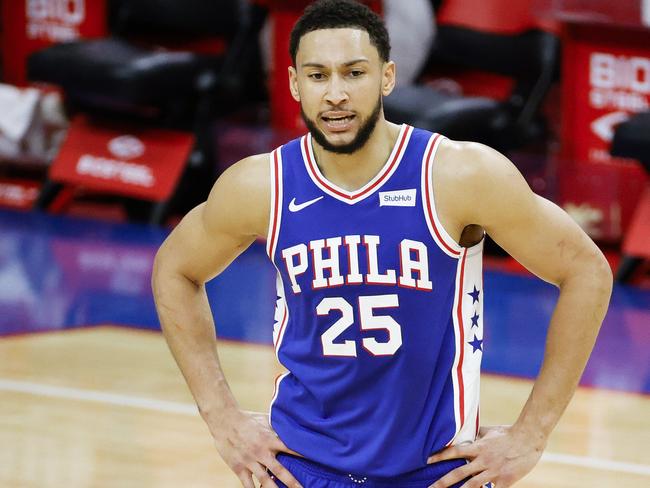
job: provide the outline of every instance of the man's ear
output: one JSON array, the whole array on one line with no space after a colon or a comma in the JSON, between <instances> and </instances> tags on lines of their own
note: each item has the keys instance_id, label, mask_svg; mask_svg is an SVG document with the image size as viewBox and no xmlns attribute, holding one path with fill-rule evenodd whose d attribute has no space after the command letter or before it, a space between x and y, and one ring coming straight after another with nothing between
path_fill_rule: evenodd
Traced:
<instances>
[{"instance_id":1,"label":"man's ear","mask_svg":"<svg viewBox=\"0 0 650 488\"><path fill-rule=\"evenodd\" d=\"M298 87L297 76L297 72L293 66L289 66L288 70L289 80L289 86L292 97L298 102L300 102L300 96Z\"/></svg>"},{"instance_id":2,"label":"man's ear","mask_svg":"<svg viewBox=\"0 0 650 488\"><path fill-rule=\"evenodd\" d=\"M383 64L382 84L381 87L383 97L384 96L388 96L393 90L395 86L396 80L396 66L393 61L389 61Z\"/></svg>"}]
</instances>

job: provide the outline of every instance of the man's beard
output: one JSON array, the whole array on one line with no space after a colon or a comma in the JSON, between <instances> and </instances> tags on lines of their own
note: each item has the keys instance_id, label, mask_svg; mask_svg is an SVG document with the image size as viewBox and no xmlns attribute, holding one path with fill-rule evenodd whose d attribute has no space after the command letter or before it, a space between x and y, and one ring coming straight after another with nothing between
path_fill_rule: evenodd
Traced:
<instances>
[{"instance_id":1,"label":"man's beard","mask_svg":"<svg viewBox=\"0 0 650 488\"><path fill-rule=\"evenodd\" d=\"M355 137L351 142L344 144L333 144L328 141L325 135L317 126L315 121L308 118L301 106L301 115L309 131L318 144L327 151L338 154L351 154L362 148L369 139L375 128L382 108L382 100L380 96L375 107L370 115L362 124Z\"/></svg>"}]
</instances>

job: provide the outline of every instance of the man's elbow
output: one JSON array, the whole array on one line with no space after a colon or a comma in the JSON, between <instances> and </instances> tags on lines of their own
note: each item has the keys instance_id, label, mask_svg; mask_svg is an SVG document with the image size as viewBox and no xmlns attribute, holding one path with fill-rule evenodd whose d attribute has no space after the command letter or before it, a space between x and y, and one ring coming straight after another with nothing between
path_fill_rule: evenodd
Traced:
<instances>
[{"instance_id":1,"label":"man's elbow","mask_svg":"<svg viewBox=\"0 0 650 488\"><path fill-rule=\"evenodd\" d=\"M596 274L599 282L603 288L608 301L611 294L613 287L613 274L612 269L609 263L605 257L600 253L600 257L595 265Z\"/></svg>"},{"instance_id":2,"label":"man's elbow","mask_svg":"<svg viewBox=\"0 0 650 488\"><path fill-rule=\"evenodd\" d=\"M151 286L152 290L155 299L157 292L157 286L160 281L162 272L164 260L164 251L162 245L156 253L153 262L151 278Z\"/></svg>"},{"instance_id":3,"label":"man's elbow","mask_svg":"<svg viewBox=\"0 0 650 488\"><path fill-rule=\"evenodd\" d=\"M608 297L611 293L613 285L613 275L612 270L607 260L601 251L593 244L593 248L588 252L581 253L573 260L572 265L566 268L566 274L559 284L560 288L568 284L578 281L583 287L586 283L596 288Z\"/></svg>"},{"instance_id":4,"label":"man's elbow","mask_svg":"<svg viewBox=\"0 0 650 488\"><path fill-rule=\"evenodd\" d=\"M591 252L587 259L583 260L577 268L574 276L582 283L579 285L587 289L591 289L596 296L598 302L607 306L613 289L613 275L611 267L602 252L597 247L592 254Z\"/></svg>"},{"instance_id":5,"label":"man's elbow","mask_svg":"<svg viewBox=\"0 0 650 488\"><path fill-rule=\"evenodd\" d=\"M608 309L611 297L613 286L613 275L612 270L608 262L599 250L600 258L595 260L593 264L592 284L591 288L593 295L591 311L598 324L598 328L601 326Z\"/></svg>"},{"instance_id":6,"label":"man's elbow","mask_svg":"<svg viewBox=\"0 0 650 488\"><path fill-rule=\"evenodd\" d=\"M157 252L154 258L152 269L151 284L153 294L156 301L167 289L181 287L196 290L202 287L205 283L190 276L184 271L184 267L177 258L177 254L173 251L172 247L168 246L166 241L162 245Z\"/></svg>"},{"instance_id":7,"label":"man's elbow","mask_svg":"<svg viewBox=\"0 0 650 488\"><path fill-rule=\"evenodd\" d=\"M173 261L165 242L161 246L156 253L153 262L151 278L151 286L155 302L158 302L158 299L163 291L163 285L170 282L170 281L174 275L171 262Z\"/></svg>"}]
</instances>

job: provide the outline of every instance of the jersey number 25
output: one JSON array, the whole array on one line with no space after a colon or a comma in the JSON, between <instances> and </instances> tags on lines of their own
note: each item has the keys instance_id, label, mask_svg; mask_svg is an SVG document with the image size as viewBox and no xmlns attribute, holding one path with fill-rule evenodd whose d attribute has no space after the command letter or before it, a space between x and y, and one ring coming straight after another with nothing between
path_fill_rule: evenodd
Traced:
<instances>
[{"instance_id":1,"label":"jersey number 25","mask_svg":"<svg viewBox=\"0 0 650 488\"><path fill-rule=\"evenodd\" d=\"M386 330L388 334L388 342L378 342L375 338L369 337L362 339L362 345L367 351L376 356L382 356L393 355L402 345L401 326L391 316L374 314L375 309L384 308L395 308L399 306L398 294L388 294L386 295L364 296L358 297L358 307L361 330ZM341 311L341 317L324 332L321 337L324 356L357 357L357 343L352 340L346 340L342 342L334 342L344 331L354 324L354 310L348 301L341 297L329 297L324 299L317 305L316 312L319 317L329 315L332 310Z\"/></svg>"}]
</instances>

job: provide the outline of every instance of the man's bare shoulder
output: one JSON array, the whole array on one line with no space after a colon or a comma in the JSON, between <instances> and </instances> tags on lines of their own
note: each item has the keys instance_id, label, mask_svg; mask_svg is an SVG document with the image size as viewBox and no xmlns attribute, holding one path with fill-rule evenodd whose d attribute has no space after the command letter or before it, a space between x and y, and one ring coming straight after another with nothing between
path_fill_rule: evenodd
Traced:
<instances>
[{"instance_id":1,"label":"man's bare shoulder","mask_svg":"<svg viewBox=\"0 0 650 488\"><path fill-rule=\"evenodd\" d=\"M436 202L448 219L451 226L456 225L461 228L471 224L483 225L485 206L495 207L517 189L528 190L522 175L509 159L494 149L479 143L445 139L441 144L436 155L433 171L433 182Z\"/></svg>"},{"instance_id":2,"label":"man's bare shoulder","mask_svg":"<svg viewBox=\"0 0 650 488\"><path fill-rule=\"evenodd\" d=\"M251 191L255 193L264 192L268 193L270 189L269 158L269 153L251 155L235 163L225 170L219 179L217 183L226 184L239 191L243 190L247 191Z\"/></svg>"},{"instance_id":3,"label":"man's bare shoulder","mask_svg":"<svg viewBox=\"0 0 650 488\"><path fill-rule=\"evenodd\" d=\"M483 144L473 142L444 139L437 152L434 168L440 177L445 179L447 183L463 185L474 183L486 183L485 178L499 177L509 173L514 174L518 172L514 165L507 158L497 151Z\"/></svg>"},{"instance_id":4,"label":"man's bare shoulder","mask_svg":"<svg viewBox=\"0 0 650 488\"><path fill-rule=\"evenodd\" d=\"M247 157L230 166L216 181L207 200L204 212L204 221L208 228L226 223L231 227L237 228L244 234L265 237L270 207L270 197L271 193L270 178L269 153L263 153Z\"/></svg>"}]
</instances>

